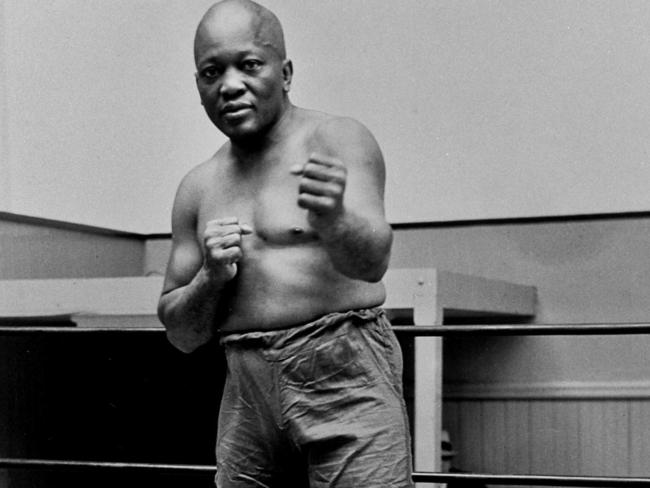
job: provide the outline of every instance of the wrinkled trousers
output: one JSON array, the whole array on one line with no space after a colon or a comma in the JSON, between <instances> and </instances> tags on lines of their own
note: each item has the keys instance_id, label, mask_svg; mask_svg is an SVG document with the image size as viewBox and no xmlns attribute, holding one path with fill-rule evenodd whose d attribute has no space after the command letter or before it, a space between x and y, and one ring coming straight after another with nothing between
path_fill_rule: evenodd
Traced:
<instances>
[{"instance_id":1,"label":"wrinkled trousers","mask_svg":"<svg viewBox=\"0 0 650 488\"><path fill-rule=\"evenodd\" d=\"M226 351L228 370L219 417L217 444L217 465L216 486L222 488L410 488L412 465L408 424L402 389L402 356L399 344L383 311L376 308L329 314L308 324L281 330L227 334L220 339Z\"/></svg>"}]
</instances>

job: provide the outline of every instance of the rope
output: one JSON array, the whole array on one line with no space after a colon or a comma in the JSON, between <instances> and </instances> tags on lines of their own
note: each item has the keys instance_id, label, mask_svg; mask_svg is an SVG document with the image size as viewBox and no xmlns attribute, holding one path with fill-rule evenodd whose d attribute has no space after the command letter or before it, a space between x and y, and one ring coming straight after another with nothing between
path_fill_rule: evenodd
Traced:
<instances>
[{"instance_id":1,"label":"rope","mask_svg":"<svg viewBox=\"0 0 650 488\"><path fill-rule=\"evenodd\" d=\"M494 335L502 336L519 335L592 335L645 334L650 333L650 323L634 323L632 324L560 324L488 325L392 326L395 332L402 335L419 336L439 336ZM414 482L432 482L437 483L457 481L474 481L509 485L587 487L603 487L614 488L619 487L650 486L650 478L517 475L507 475L413 472ZM215 474L214 466L136 463L51 460L10 458L0 458L0 468L81 469L103 469L166 472L188 474ZM159 327L137 328L102 328L46 326L0 326L0 335L9 335L65 333L94 335L132 333L143 334L162 334L165 330Z\"/></svg>"},{"instance_id":2,"label":"rope","mask_svg":"<svg viewBox=\"0 0 650 488\"><path fill-rule=\"evenodd\" d=\"M650 323L625 323L623 324L551 324L483 325L479 324L473 325L408 326L402 325L393 325L393 330L399 334L415 336L454 336L477 335L497 335L501 336L518 335L611 335L634 334L650 334ZM122 327L118 328L42 326L0 326L0 335L49 334L57 334L62 333L95 335L128 333L135 334L162 334L166 331L161 327Z\"/></svg>"},{"instance_id":3,"label":"rope","mask_svg":"<svg viewBox=\"0 0 650 488\"><path fill-rule=\"evenodd\" d=\"M140 471L154 471L158 473L181 473L185 474L204 473L214 474L216 468L212 466L198 465L189 465L142 463L106 462L86 461L56 460L13 458L0 458L0 468L46 469L79 470L89 469L94 470L98 469L115 470Z\"/></svg>"},{"instance_id":4,"label":"rope","mask_svg":"<svg viewBox=\"0 0 650 488\"><path fill-rule=\"evenodd\" d=\"M432 482L436 483L458 481L476 481L508 485L594 487L607 487L611 488L622 487L650 486L650 478L561 476L475 474L414 472L412 477L414 482ZM9 458L0 458L0 468L75 470L114 470L185 474L203 474L213 476L217 470L214 466L140 463L102 462Z\"/></svg>"},{"instance_id":5,"label":"rope","mask_svg":"<svg viewBox=\"0 0 650 488\"><path fill-rule=\"evenodd\" d=\"M397 333L418 336L453 336L476 335L499 335L503 336L514 335L611 335L634 334L650 334L650 323L626 323L624 324L549 324L545 325L533 324L511 325L469 325L455 326L451 325L429 326L393 326L393 330Z\"/></svg>"},{"instance_id":6,"label":"rope","mask_svg":"<svg viewBox=\"0 0 650 488\"><path fill-rule=\"evenodd\" d=\"M457 481L476 481L484 483L492 483L503 485L582 487L606 487L610 488L623 487L650 487L650 478L612 477L559 476L525 475L507 475L448 473L434 473L414 472L412 477L414 482L432 482L439 483Z\"/></svg>"}]
</instances>

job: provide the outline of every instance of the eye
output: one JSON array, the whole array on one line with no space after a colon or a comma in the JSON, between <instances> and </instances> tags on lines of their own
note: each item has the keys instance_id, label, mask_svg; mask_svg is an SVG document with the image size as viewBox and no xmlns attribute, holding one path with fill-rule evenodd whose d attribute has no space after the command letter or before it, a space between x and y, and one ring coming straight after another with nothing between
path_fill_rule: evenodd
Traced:
<instances>
[{"instance_id":1,"label":"eye","mask_svg":"<svg viewBox=\"0 0 650 488\"><path fill-rule=\"evenodd\" d=\"M260 69L262 65L262 61L255 59L247 59L242 62L242 68L246 71L252 72L256 71Z\"/></svg>"},{"instance_id":2,"label":"eye","mask_svg":"<svg viewBox=\"0 0 650 488\"><path fill-rule=\"evenodd\" d=\"M211 80L216 79L219 75L219 70L214 66L208 66L200 70L199 75L202 79Z\"/></svg>"}]
</instances>

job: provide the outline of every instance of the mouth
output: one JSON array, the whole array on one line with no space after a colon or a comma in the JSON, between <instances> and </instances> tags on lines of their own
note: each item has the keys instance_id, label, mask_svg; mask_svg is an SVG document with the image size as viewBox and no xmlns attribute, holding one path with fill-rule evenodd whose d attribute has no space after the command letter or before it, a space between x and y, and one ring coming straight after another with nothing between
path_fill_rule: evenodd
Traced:
<instances>
[{"instance_id":1,"label":"mouth","mask_svg":"<svg viewBox=\"0 0 650 488\"><path fill-rule=\"evenodd\" d=\"M224 105L220 111L222 117L229 120L238 119L246 115L250 111L252 110L252 105L245 103L237 103L231 102Z\"/></svg>"}]
</instances>

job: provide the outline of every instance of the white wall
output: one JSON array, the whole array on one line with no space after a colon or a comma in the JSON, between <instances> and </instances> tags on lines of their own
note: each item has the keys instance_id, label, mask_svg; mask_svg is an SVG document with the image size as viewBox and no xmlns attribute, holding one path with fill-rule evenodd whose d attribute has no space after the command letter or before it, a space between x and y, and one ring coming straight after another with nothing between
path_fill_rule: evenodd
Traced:
<instances>
[{"instance_id":1,"label":"white wall","mask_svg":"<svg viewBox=\"0 0 650 488\"><path fill-rule=\"evenodd\" d=\"M178 182L188 168L208 157L217 145L215 132L205 120L194 85L192 51L192 38L196 22L210 2L135 0L6 0L5 5L7 86L9 95L7 111L11 177L11 211L21 213L140 232L159 232L167 230L172 199Z\"/></svg>"},{"instance_id":2,"label":"white wall","mask_svg":"<svg viewBox=\"0 0 650 488\"><path fill-rule=\"evenodd\" d=\"M5 64L3 61L5 58L5 46L6 48L5 35L6 29L2 28L0 31L0 209L6 209L10 207L10 168L8 159L7 130L6 126L7 118L6 107L7 97L5 68ZM4 12L5 6L3 2L0 2L0 26L4 26Z\"/></svg>"},{"instance_id":3,"label":"white wall","mask_svg":"<svg viewBox=\"0 0 650 488\"><path fill-rule=\"evenodd\" d=\"M289 53L296 67L292 97L297 104L358 117L373 130L385 152L389 176L387 196L388 215L392 222L489 218L650 210L646 181L650 180L650 93L646 88L650 72L650 4L644 1L535 1L323 0L315 2L268 0L285 25ZM8 97L3 136L9 144L0 155L10 155L1 165L0 190L11 188L10 199L0 197L0 205L14 212L148 233L168 231L169 211L177 182L190 167L208 157L222 140L204 115L194 88L191 48L194 26L211 0L4 0L4 64Z\"/></svg>"}]
</instances>

